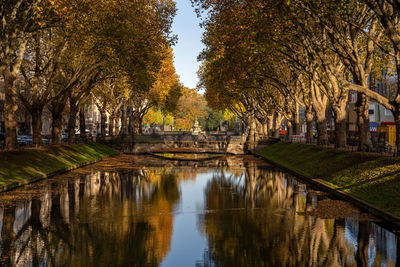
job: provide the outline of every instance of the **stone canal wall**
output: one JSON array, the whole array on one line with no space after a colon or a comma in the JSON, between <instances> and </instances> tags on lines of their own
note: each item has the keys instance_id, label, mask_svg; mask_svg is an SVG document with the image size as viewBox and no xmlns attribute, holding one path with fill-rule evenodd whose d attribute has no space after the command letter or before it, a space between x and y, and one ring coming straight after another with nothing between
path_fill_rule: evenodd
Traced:
<instances>
[{"instance_id":1,"label":"stone canal wall","mask_svg":"<svg viewBox=\"0 0 400 267\"><path fill-rule=\"evenodd\" d=\"M281 142L269 146L258 155L299 178L330 193L336 197L346 200L358 207L384 219L390 226L400 230L400 197L399 192L400 184L399 173L400 159L396 158L381 156L378 154L353 152L307 144Z\"/></svg>"},{"instance_id":2,"label":"stone canal wall","mask_svg":"<svg viewBox=\"0 0 400 267\"><path fill-rule=\"evenodd\" d=\"M127 144L122 148L122 152L127 153L139 153L161 151L169 149L177 149L198 151L209 152L216 152L238 154L236 155L244 154L244 146L242 142L215 141L195 142L197 141L168 141L164 142L136 142L132 144Z\"/></svg>"}]
</instances>

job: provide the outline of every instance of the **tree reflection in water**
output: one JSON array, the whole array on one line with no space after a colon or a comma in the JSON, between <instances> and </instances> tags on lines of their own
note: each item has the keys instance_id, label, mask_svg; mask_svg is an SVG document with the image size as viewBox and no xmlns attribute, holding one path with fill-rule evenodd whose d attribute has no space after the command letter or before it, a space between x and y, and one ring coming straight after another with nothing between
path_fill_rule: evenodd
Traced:
<instances>
[{"instance_id":1,"label":"tree reflection in water","mask_svg":"<svg viewBox=\"0 0 400 267\"><path fill-rule=\"evenodd\" d=\"M173 221L172 211L180 197L176 173L168 173L160 169L142 169L134 171L117 173L99 172L77 179L46 186L42 191L40 198L34 198L18 202L18 204L1 210L2 217L1 242L1 265L8 266L142 266L158 266L170 249Z\"/></svg>"},{"instance_id":2,"label":"tree reflection in water","mask_svg":"<svg viewBox=\"0 0 400 267\"><path fill-rule=\"evenodd\" d=\"M301 184L282 173L258 168L250 163L246 167L246 172L241 176L229 175L222 171L215 173L205 188L205 213L200 216L201 228L208 241L208 249L204 254L202 263L198 263L197 266L374 266L378 265L391 266L396 266L396 242L399 243L394 234L383 230L378 226L367 221L359 221L351 218L335 219L324 219L298 214L312 207L319 197L313 193L307 192L305 185ZM386 238L380 238L376 235L380 232L384 232ZM350 230L356 228L357 232Z\"/></svg>"},{"instance_id":3,"label":"tree reflection in water","mask_svg":"<svg viewBox=\"0 0 400 267\"><path fill-rule=\"evenodd\" d=\"M37 184L36 191L27 186L22 197L7 204L0 196L0 203L4 205L0 210L0 266L158 266L164 264L163 259L173 250L172 246L183 242L172 242L174 214L185 213L181 208L182 203L195 203L187 209L190 213L194 207L198 220L195 227L190 228L181 219L181 229L175 229L178 238L187 238L186 231L199 228L201 232L190 235L203 235L206 239L202 244L193 244L200 254L206 244L202 259L190 258L195 255L169 254L181 258L200 266L394 266L399 265L400 239L390 232L369 221L360 221L355 217L336 219L324 219L300 214L312 209L322 197L308 190L307 186L268 166L252 159L233 157L224 161L207 162L203 167L186 162L180 165L158 162L158 167L144 167L147 163L131 167L127 157L127 168L117 168L113 172L106 171L109 165L86 170L86 175L66 177L60 177ZM200 194L190 195L191 190L199 190ZM186 192L185 185L193 186ZM184 216L175 218L190 218Z\"/></svg>"}]
</instances>

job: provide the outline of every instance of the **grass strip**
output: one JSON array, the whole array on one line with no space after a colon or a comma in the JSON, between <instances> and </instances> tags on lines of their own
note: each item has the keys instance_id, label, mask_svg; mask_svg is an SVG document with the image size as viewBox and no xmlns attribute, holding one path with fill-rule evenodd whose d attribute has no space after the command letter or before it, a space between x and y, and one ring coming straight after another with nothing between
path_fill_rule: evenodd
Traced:
<instances>
[{"instance_id":1,"label":"grass strip","mask_svg":"<svg viewBox=\"0 0 400 267\"><path fill-rule=\"evenodd\" d=\"M260 154L262 156L310 178L320 179L334 188L350 194L375 205L387 211L400 215L400 159L380 156L376 154L367 153L351 152L338 149L328 148L305 144L295 143L278 142L264 149Z\"/></svg>"},{"instance_id":2,"label":"grass strip","mask_svg":"<svg viewBox=\"0 0 400 267\"><path fill-rule=\"evenodd\" d=\"M115 154L117 151L105 145L99 144L71 144L73 145L52 146L48 146L36 148L24 148L13 151L4 151L0 152L0 184L5 184L24 179L41 175L59 170L68 167L79 164L81 164Z\"/></svg>"}]
</instances>

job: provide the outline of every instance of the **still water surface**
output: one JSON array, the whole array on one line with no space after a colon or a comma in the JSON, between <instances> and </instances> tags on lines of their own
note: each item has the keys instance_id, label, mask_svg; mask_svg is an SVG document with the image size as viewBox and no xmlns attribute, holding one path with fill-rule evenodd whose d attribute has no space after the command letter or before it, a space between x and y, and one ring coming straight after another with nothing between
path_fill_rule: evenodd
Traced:
<instances>
[{"instance_id":1,"label":"still water surface","mask_svg":"<svg viewBox=\"0 0 400 267\"><path fill-rule=\"evenodd\" d=\"M251 157L232 157L204 162L178 162L164 161L146 156L132 156L122 155L82 169L0 195L1 265L8 266L221 266L400 266L400 245L399 236L375 223L363 213L342 218L322 218L304 214L317 206L318 202L327 198L325 194L314 190L264 162Z\"/></svg>"}]
</instances>

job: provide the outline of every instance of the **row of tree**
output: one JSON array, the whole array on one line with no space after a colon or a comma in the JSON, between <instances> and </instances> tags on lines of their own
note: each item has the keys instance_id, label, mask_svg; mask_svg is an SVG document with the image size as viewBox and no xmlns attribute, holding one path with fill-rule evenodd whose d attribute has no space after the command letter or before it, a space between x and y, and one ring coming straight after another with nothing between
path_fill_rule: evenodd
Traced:
<instances>
[{"instance_id":1,"label":"row of tree","mask_svg":"<svg viewBox=\"0 0 400 267\"><path fill-rule=\"evenodd\" d=\"M33 140L34 145L40 145L42 141L42 112L45 107L52 113L52 142L58 145L61 141L62 116L65 111L69 116L68 123L69 141L74 143L77 115L80 110L81 122L81 135L85 135L84 103L90 98L94 100L101 114L103 135L105 131L106 112L110 117L110 133L114 133L115 121L121 121L121 134L126 133L130 130L139 130L144 115L150 107L156 106L167 113L175 108L182 87L175 72L171 47L177 39L169 32L176 10L173 0L100 0L9 0L1 2L0 13L0 70L4 85L5 97L4 114L7 149L17 148L17 125L16 110L22 107L28 111L32 118Z\"/></svg>"},{"instance_id":2,"label":"row of tree","mask_svg":"<svg viewBox=\"0 0 400 267\"><path fill-rule=\"evenodd\" d=\"M222 125L228 126L232 129L235 124L235 116L229 112L223 112L213 109L207 105L204 95L201 94L194 89L184 87L181 92L181 94L174 111L167 115L161 110L157 110L157 108L151 108L144 118L143 123L149 125L153 124L168 126L177 130L191 131L196 121L197 121L201 129L205 131L215 131Z\"/></svg>"},{"instance_id":3,"label":"row of tree","mask_svg":"<svg viewBox=\"0 0 400 267\"><path fill-rule=\"evenodd\" d=\"M369 142L369 100L375 100L393 113L396 124L397 149L400 149L400 61L400 0L337 0L223 1L191 0L196 5L198 14L203 17L202 26L206 29L203 40L206 48L198 57L203 62L199 71L200 83L206 90L206 99L211 106L230 110L240 116L247 126L250 140L255 140L257 125L267 134L270 128L278 132L282 121L286 119L290 134L299 134L299 106L305 110L307 126L306 142L313 142L313 125L316 120L318 143L325 146L328 142L326 110L329 105L334 114L335 144L338 148L346 146L346 123L349 95L352 93L357 95L356 103L358 143L359 150L365 150ZM397 81L389 94L379 94L375 89L375 81L382 80L390 76Z\"/></svg>"}]
</instances>

